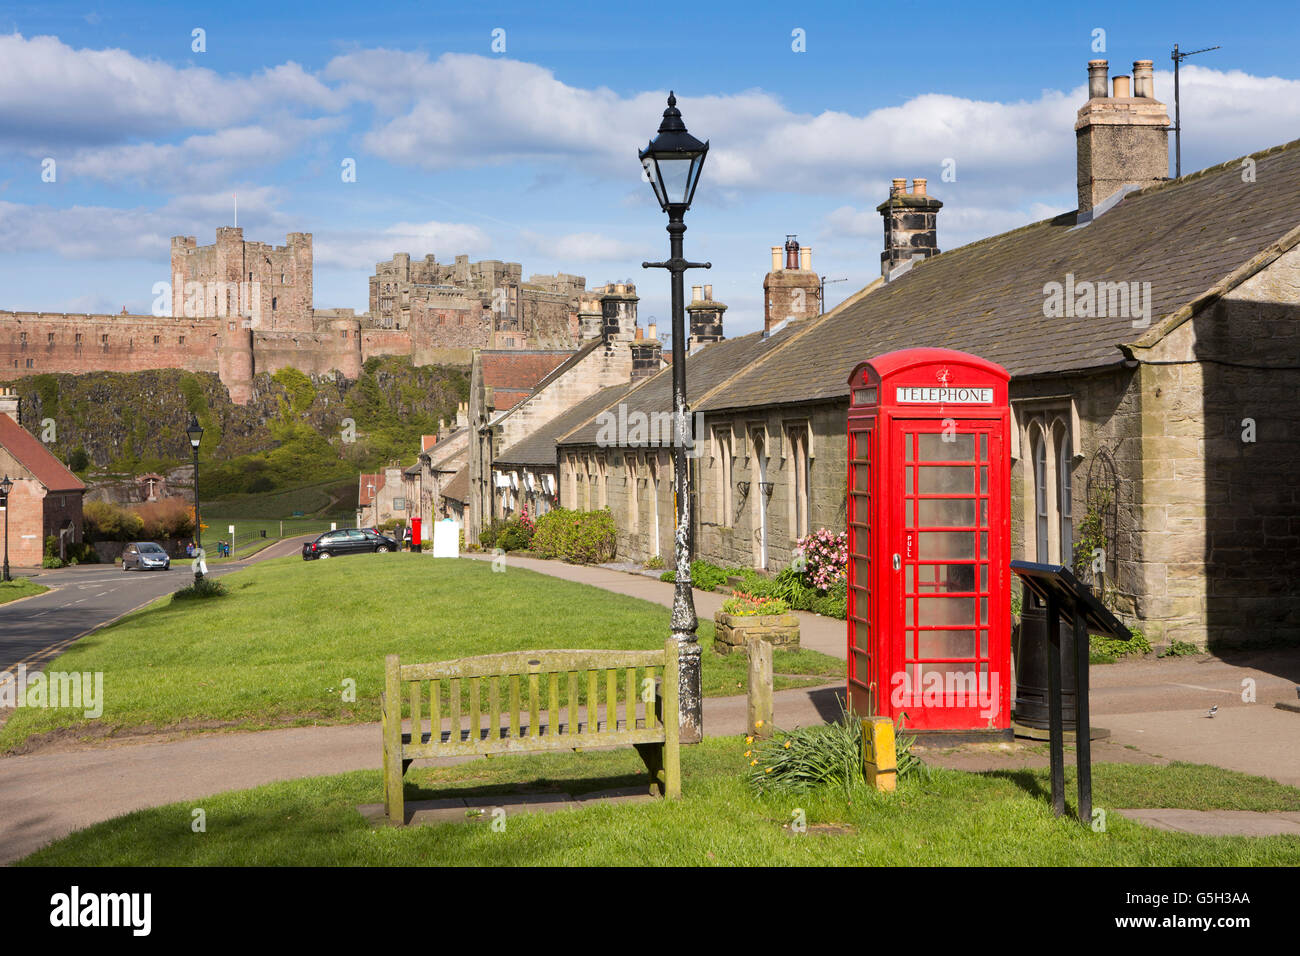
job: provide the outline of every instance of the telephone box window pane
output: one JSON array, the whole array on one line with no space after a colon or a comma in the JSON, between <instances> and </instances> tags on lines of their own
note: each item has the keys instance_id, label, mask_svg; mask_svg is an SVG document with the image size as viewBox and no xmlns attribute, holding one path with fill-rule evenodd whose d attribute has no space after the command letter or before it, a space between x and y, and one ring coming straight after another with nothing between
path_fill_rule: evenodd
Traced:
<instances>
[{"instance_id":1,"label":"telephone box window pane","mask_svg":"<svg viewBox=\"0 0 1300 956\"><path fill-rule=\"evenodd\" d=\"M981 500L980 507L980 521L979 523L981 527L988 527L988 499L986 498Z\"/></svg>"},{"instance_id":2,"label":"telephone box window pane","mask_svg":"<svg viewBox=\"0 0 1300 956\"><path fill-rule=\"evenodd\" d=\"M855 575L854 584L861 588L867 588L869 585L869 576L870 562L865 558L859 557L855 557L854 563Z\"/></svg>"},{"instance_id":3,"label":"telephone box window pane","mask_svg":"<svg viewBox=\"0 0 1300 956\"><path fill-rule=\"evenodd\" d=\"M976 634L974 630L936 630L919 632L918 649L917 658L972 658L976 656L975 652Z\"/></svg>"},{"instance_id":4,"label":"telephone box window pane","mask_svg":"<svg viewBox=\"0 0 1300 956\"><path fill-rule=\"evenodd\" d=\"M919 489L920 494L935 494L946 495L959 494L968 495L973 493L973 475L970 467L920 466Z\"/></svg>"},{"instance_id":5,"label":"telephone box window pane","mask_svg":"<svg viewBox=\"0 0 1300 956\"><path fill-rule=\"evenodd\" d=\"M919 504L920 526L927 527L972 527L975 522L975 499L952 498L950 499L921 499ZM918 527L913 523L909 522L909 527Z\"/></svg>"},{"instance_id":6,"label":"telephone box window pane","mask_svg":"<svg viewBox=\"0 0 1300 956\"><path fill-rule=\"evenodd\" d=\"M975 543L973 534L968 532L923 532L918 533L918 555L921 560L934 561L946 559L971 559L975 556L973 552Z\"/></svg>"},{"instance_id":7,"label":"telephone box window pane","mask_svg":"<svg viewBox=\"0 0 1300 956\"><path fill-rule=\"evenodd\" d=\"M904 469L905 471L905 493L910 495L914 493L913 487L914 485L914 473L915 469L911 467L908 467Z\"/></svg>"},{"instance_id":8,"label":"telephone box window pane","mask_svg":"<svg viewBox=\"0 0 1300 956\"><path fill-rule=\"evenodd\" d=\"M980 558L984 559L988 557L988 532L980 532Z\"/></svg>"},{"instance_id":9,"label":"telephone box window pane","mask_svg":"<svg viewBox=\"0 0 1300 956\"><path fill-rule=\"evenodd\" d=\"M988 591L988 568L986 564L982 564L980 567L980 591Z\"/></svg>"},{"instance_id":10,"label":"telephone box window pane","mask_svg":"<svg viewBox=\"0 0 1300 956\"><path fill-rule=\"evenodd\" d=\"M905 625L909 627L915 625L914 616L914 602L912 598L908 597L904 599L905 611Z\"/></svg>"},{"instance_id":11,"label":"telephone box window pane","mask_svg":"<svg viewBox=\"0 0 1300 956\"><path fill-rule=\"evenodd\" d=\"M921 593L968 593L974 591L974 566L970 564L919 565L920 589Z\"/></svg>"},{"instance_id":12,"label":"telephone box window pane","mask_svg":"<svg viewBox=\"0 0 1300 956\"><path fill-rule=\"evenodd\" d=\"M980 493L984 494L988 493L988 466L980 466Z\"/></svg>"},{"instance_id":13,"label":"telephone box window pane","mask_svg":"<svg viewBox=\"0 0 1300 956\"><path fill-rule=\"evenodd\" d=\"M916 504L915 499L908 499L906 503L906 527L912 529L917 528L915 510ZM937 522L926 521L926 524L933 524Z\"/></svg>"},{"instance_id":14,"label":"telephone box window pane","mask_svg":"<svg viewBox=\"0 0 1300 956\"><path fill-rule=\"evenodd\" d=\"M865 492L869 490L869 466L863 464L853 465L855 479L854 486L854 490L860 492Z\"/></svg>"},{"instance_id":15,"label":"telephone box window pane","mask_svg":"<svg viewBox=\"0 0 1300 956\"><path fill-rule=\"evenodd\" d=\"M981 461L985 461L989 460L988 453L988 435L985 433L981 433L979 437L980 451L979 458Z\"/></svg>"},{"instance_id":16,"label":"telephone box window pane","mask_svg":"<svg viewBox=\"0 0 1300 956\"><path fill-rule=\"evenodd\" d=\"M988 598L980 598L980 625L988 625Z\"/></svg>"},{"instance_id":17,"label":"telephone box window pane","mask_svg":"<svg viewBox=\"0 0 1300 956\"><path fill-rule=\"evenodd\" d=\"M980 630L980 657L988 657L988 630Z\"/></svg>"},{"instance_id":18,"label":"telephone box window pane","mask_svg":"<svg viewBox=\"0 0 1300 956\"><path fill-rule=\"evenodd\" d=\"M916 593L914 578L915 567L910 564L906 566L905 577L906 575L905 591L908 595ZM924 576L925 566L922 566L923 577Z\"/></svg>"},{"instance_id":19,"label":"telephone box window pane","mask_svg":"<svg viewBox=\"0 0 1300 956\"><path fill-rule=\"evenodd\" d=\"M937 433L924 433L918 435L918 459L922 461L971 461L974 457L974 436L969 434Z\"/></svg>"},{"instance_id":20,"label":"telephone box window pane","mask_svg":"<svg viewBox=\"0 0 1300 956\"><path fill-rule=\"evenodd\" d=\"M975 600L971 598L937 597L919 597L918 601L917 622L920 626L971 625L975 623Z\"/></svg>"}]
</instances>

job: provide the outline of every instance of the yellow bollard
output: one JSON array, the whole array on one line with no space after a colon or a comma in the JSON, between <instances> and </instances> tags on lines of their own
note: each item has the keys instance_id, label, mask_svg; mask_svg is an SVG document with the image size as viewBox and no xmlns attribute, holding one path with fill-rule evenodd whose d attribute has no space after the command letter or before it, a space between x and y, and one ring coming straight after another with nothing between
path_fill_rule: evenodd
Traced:
<instances>
[{"instance_id":1,"label":"yellow bollard","mask_svg":"<svg viewBox=\"0 0 1300 956\"><path fill-rule=\"evenodd\" d=\"M883 717L862 718L862 760L864 776L869 785L881 792L894 792L896 788L896 776L897 766L894 725L891 719Z\"/></svg>"}]
</instances>

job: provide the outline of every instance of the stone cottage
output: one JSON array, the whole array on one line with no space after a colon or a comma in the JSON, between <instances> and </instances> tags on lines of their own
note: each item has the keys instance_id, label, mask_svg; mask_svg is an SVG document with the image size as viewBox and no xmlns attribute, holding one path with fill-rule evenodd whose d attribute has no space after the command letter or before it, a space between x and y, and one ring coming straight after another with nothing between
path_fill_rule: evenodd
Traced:
<instances>
[{"instance_id":1,"label":"stone cottage","mask_svg":"<svg viewBox=\"0 0 1300 956\"><path fill-rule=\"evenodd\" d=\"M85 485L34 436L20 425L19 398L8 388L0 390L0 478L8 477L13 484L8 499L8 556L11 567L41 567L44 555L44 542L47 537L61 538L65 545L81 542L83 529L82 510Z\"/></svg>"},{"instance_id":2,"label":"stone cottage","mask_svg":"<svg viewBox=\"0 0 1300 956\"><path fill-rule=\"evenodd\" d=\"M777 570L789 561L796 538L812 529L845 527L847 378L857 362L895 349L930 345L971 352L1001 364L1011 373L1013 555L1074 565L1077 553L1099 558L1108 599L1152 639L1216 644L1300 641L1300 478L1300 140L1168 180L1167 111L1154 97L1150 60L1136 62L1133 75L1108 81L1105 60L1089 63L1089 95L1075 122L1079 209L947 252L938 251L940 207L923 180L897 180L881 206L885 240L881 278L825 315L769 314L765 331L696 349L687 359L688 394L694 415L695 555L715 563ZM608 504L620 530L620 558L642 560L671 551L673 518L670 450L627 439L604 442L595 416L555 441L561 505ZM669 372L650 378L601 410L671 411ZM764 290L787 287L769 274Z\"/></svg>"}]
</instances>

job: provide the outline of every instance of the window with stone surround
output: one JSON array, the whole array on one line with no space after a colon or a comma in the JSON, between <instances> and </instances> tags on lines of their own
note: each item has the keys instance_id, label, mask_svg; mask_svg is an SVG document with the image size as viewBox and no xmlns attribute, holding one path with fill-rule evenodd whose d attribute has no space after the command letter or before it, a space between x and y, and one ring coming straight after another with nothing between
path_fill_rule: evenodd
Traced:
<instances>
[{"instance_id":1,"label":"window with stone surround","mask_svg":"<svg viewBox=\"0 0 1300 956\"><path fill-rule=\"evenodd\" d=\"M1034 561L1072 566L1074 537L1071 483L1074 465L1076 419L1071 405L1042 402L1020 404L1017 410L1018 445L1027 452L1023 460L1024 492L1024 554Z\"/></svg>"},{"instance_id":2,"label":"window with stone surround","mask_svg":"<svg viewBox=\"0 0 1300 956\"><path fill-rule=\"evenodd\" d=\"M810 533L810 491L811 481L810 428L807 421L787 423L786 429L789 452L786 461L790 497L789 514L791 537L796 540Z\"/></svg>"}]
</instances>

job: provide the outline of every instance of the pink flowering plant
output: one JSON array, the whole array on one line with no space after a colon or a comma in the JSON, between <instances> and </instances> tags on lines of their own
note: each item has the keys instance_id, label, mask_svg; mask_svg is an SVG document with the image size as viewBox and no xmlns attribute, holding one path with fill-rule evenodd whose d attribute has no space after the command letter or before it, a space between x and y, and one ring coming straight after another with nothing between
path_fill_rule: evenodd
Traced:
<instances>
[{"instance_id":1,"label":"pink flowering plant","mask_svg":"<svg viewBox=\"0 0 1300 956\"><path fill-rule=\"evenodd\" d=\"M805 580L819 591L827 592L846 577L848 553L847 548L847 532L835 532L822 528L798 540L797 548L802 561Z\"/></svg>"},{"instance_id":2,"label":"pink flowering plant","mask_svg":"<svg viewBox=\"0 0 1300 956\"><path fill-rule=\"evenodd\" d=\"M524 505L519 514L519 521L528 530L530 538L536 529L535 521L530 515L528 506Z\"/></svg>"}]
</instances>

